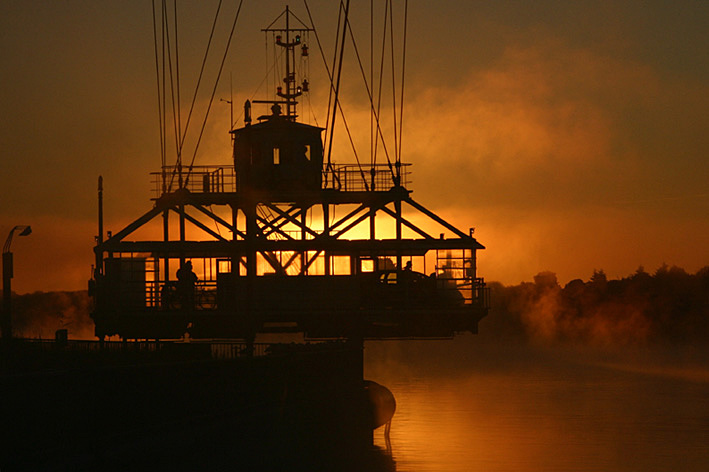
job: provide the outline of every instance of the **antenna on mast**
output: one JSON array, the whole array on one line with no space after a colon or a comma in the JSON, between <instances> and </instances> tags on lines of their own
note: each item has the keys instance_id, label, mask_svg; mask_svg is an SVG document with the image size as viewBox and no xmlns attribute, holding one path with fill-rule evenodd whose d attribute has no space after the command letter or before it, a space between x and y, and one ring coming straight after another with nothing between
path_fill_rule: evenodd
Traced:
<instances>
[{"instance_id":1,"label":"antenna on mast","mask_svg":"<svg viewBox=\"0 0 709 472\"><path fill-rule=\"evenodd\" d=\"M281 101L253 101L256 103L263 103L286 104L285 118L293 122L297 117L297 112L296 107L297 103L296 99L304 93L309 91L309 83L306 77L299 83L297 83L295 67L296 61L296 48L300 48L302 57L307 57L309 53L308 47L303 41L301 34L315 30L309 28L290 11L287 5L285 11L266 28L262 29L263 32L271 32L276 34L275 39L275 44L285 49L285 77L282 79L285 86L277 86L276 91L276 95L285 100ZM273 24L285 15L285 28L272 28ZM291 15L303 26L298 28L290 28Z\"/></svg>"}]
</instances>

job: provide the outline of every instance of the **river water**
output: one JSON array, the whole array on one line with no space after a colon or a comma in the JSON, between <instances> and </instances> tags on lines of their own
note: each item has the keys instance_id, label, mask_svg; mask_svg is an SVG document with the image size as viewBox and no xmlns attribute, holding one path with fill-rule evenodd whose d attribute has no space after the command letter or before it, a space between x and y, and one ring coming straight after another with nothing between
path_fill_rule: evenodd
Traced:
<instances>
[{"instance_id":1,"label":"river water","mask_svg":"<svg viewBox=\"0 0 709 472\"><path fill-rule=\"evenodd\" d=\"M396 470L401 472L450 471L707 471L709 467L709 356L698 349L669 347L619 349L565 346L543 347L475 336L464 336L451 341L369 342L365 348L365 376L388 387L397 399L397 410L391 425L390 452ZM375 444L386 450L383 427L373 433Z\"/></svg>"}]
</instances>

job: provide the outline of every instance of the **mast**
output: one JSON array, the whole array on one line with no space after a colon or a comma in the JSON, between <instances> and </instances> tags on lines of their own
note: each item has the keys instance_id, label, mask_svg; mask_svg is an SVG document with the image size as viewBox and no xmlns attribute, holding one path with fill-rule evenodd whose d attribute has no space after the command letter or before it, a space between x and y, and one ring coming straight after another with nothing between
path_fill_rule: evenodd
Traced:
<instances>
[{"instance_id":1,"label":"mast","mask_svg":"<svg viewBox=\"0 0 709 472\"><path fill-rule=\"evenodd\" d=\"M291 121L295 121L297 117L297 99L305 92L309 91L309 84L307 79L303 79L299 84L296 77L295 65L296 63L296 48L301 47L301 56L308 57L308 48L302 39L301 34L314 30L307 27L291 13L288 5L284 12L285 18L285 28L272 28L273 24L261 31L266 32L271 32L276 34L275 44L285 49L285 63L286 69L283 81L285 88L279 85L276 89L276 95L284 100L254 100L254 103L264 103L283 104L286 106L285 118ZM292 15L302 26L298 28L291 28L290 24L291 20ZM291 41L292 34L295 34Z\"/></svg>"}]
</instances>

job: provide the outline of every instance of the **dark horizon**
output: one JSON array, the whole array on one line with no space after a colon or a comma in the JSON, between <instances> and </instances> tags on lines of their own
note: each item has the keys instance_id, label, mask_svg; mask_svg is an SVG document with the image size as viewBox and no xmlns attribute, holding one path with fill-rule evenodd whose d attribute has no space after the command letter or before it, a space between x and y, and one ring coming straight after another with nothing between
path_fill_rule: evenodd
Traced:
<instances>
[{"instance_id":1,"label":"dark horizon","mask_svg":"<svg viewBox=\"0 0 709 472\"><path fill-rule=\"evenodd\" d=\"M554 272L548 271L538 273L530 281L508 286L499 282L488 282L491 292L491 313L481 321L479 329L481 335L546 343L565 342L569 341L599 345L640 345L666 341L701 345L709 336L709 265L692 274L679 267L663 265L650 274L641 267L621 279L609 279L603 270L597 270L585 281L577 279L560 286ZM87 291L36 292L22 295L13 293L14 331L22 337L52 339L57 329L68 329L70 338L93 339L93 323L89 316L91 304Z\"/></svg>"}]
</instances>

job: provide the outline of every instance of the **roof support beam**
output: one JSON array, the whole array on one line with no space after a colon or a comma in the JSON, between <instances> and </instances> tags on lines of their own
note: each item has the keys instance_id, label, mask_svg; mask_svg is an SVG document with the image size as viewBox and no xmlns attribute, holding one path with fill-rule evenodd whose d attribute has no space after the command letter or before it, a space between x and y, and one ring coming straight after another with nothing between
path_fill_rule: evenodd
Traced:
<instances>
[{"instance_id":1,"label":"roof support beam","mask_svg":"<svg viewBox=\"0 0 709 472\"><path fill-rule=\"evenodd\" d=\"M208 227L198 220L192 216L183 211L179 211L173 207L172 210L176 212L181 216L182 216L196 226L217 239L223 241L228 241L219 234Z\"/></svg>"},{"instance_id":2,"label":"roof support beam","mask_svg":"<svg viewBox=\"0 0 709 472\"><path fill-rule=\"evenodd\" d=\"M428 239L434 239L433 237L410 222L402 216L403 217L399 217L402 224L403 224L411 229L421 236ZM396 213L386 207L382 207L381 210L391 216L397 218Z\"/></svg>"},{"instance_id":3,"label":"roof support beam","mask_svg":"<svg viewBox=\"0 0 709 472\"><path fill-rule=\"evenodd\" d=\"M147 223L155 217L161 214L165 208L159 207L155 207L131 223L122 230L111 237L105 242L111 241L113 242L120 241L127 236L142 226Z\"/></svg>"},{"instance_id":4,"label":"roof support beam","mask_svg":"<svg viewBox=\"0 0 709 472\"><path fill-rule=\"evenodd\" d=\"M424 207L408 197L405 201L415 208L446 228L451 231L458 236L462 238L470 238L472 239L470 235L464 233L453 226Z\"/></svg>"}]
</instances>

